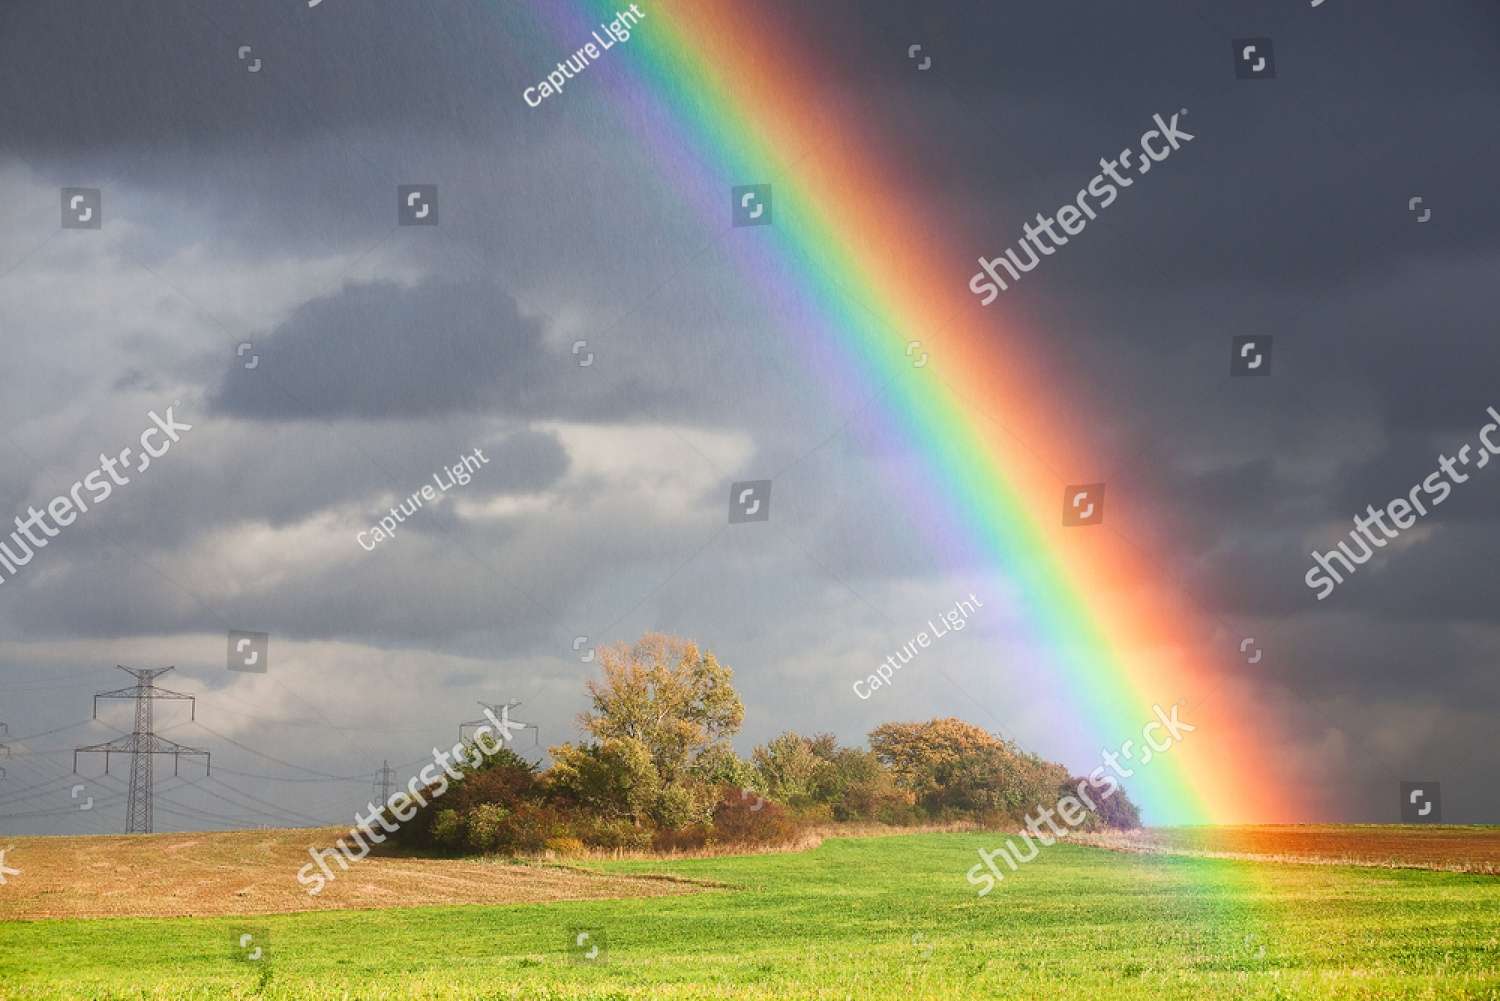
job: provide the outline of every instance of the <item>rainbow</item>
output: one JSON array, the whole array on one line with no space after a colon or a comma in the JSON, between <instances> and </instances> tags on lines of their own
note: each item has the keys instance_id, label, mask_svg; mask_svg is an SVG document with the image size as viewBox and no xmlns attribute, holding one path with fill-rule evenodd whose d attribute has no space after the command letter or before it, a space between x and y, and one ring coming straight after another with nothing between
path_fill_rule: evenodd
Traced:
<instances>
[{"instance_id":1,"label":"rainbow","mask_svg":"<svg viewBox=\"0 0 1500 1001\"><path fill-rule=\"evenodd\" d=\"M1002 299L985 308L967 287L978 254L1016 226L969 238L941 206L917 206L913 193L931 191L900 137L883 136L829 87L795 25L774 23L753 5L717 0L639 4L646 18L546 112L556 114L585 87L607 87L659 165L662 184L703 212L706 236L721 234L767 294L796 305L800 341L809 345L810 382L849 407L878 398L884 425L910 445L925 466L904 488L935 532L973 547L1022 594L1026 617L1054 656L1059 683L1101 749L1116 749L1154 718L1153 706L1178 704L1195 731L1125 783L1147 819L1155 824L1266 821L1298 817L1300 808L1272 772L1276 727L1242 713L1255 679L1229 637L1210 645L1207 619L1162 581L1149 544L1133 542L1110 519L1098 526L1065 528L1062 518L1065 487L1099 480L1118 458L1104 452L1103 420L1048 374L1045 341L1024 335ZM548 3L552 40L563 53L617 13L610 0L576 0L574 5ZM773 185L773 225L722 233L730 227L730 187L760 182ZM892 72L919 78L900 53L892 53ZM912 363L918 350L929 358L920 369Z\"/></svg>"}]
</instances>

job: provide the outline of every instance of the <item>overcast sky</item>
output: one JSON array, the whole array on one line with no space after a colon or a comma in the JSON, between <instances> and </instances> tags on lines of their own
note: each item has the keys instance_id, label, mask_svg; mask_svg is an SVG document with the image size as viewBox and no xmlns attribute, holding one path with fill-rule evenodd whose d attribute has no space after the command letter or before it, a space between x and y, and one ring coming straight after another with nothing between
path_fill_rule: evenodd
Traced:
<instances>
[{"instance_id":1,"label":"overcast sky","mask_svg":"<svg viewBox=\"0 0 1500 1001\"><path fill-rule=\"evenodd\" d=\"M633 78L600 63L536 110L520 94L577 44L527 3L12 1L0 8L0 495L5 519L42 505L128 445L169 405L193 430L0 584L0 713L13 751L0 786L0 829L12 834L120 831L126 762L83 762L74 781L70 748L130 729L125 703L89 723L91 694L130 683L113 665L176 666L160 683L199 696L196 726L179 705L157 706L162 735L214 751L214 783L160 785L158 829L349 819L381 762L418 763L486 701L521 700L544 745L575 738L590 647L660 629L698 639L732 667L747 710L740 751L787 728L859 741L879 721L958 715L1086 772L1098 748L1043 671L1003 568L924 552L900 486L921 467L880 428L881 414L809 391L795 331L757 296L724 243L737 233L674 197L653 147L632 127ZM1477 433L1500 398L1500 343L1494 324L1500 241L1494 158L1500 147L1500 8L1489 2L913 3L740 4L746 33L790 25L825 57L818 85L863 109L927 180L910 198L1006 247L1037 209L1058 204L1156 113L1186 106L1202 139L996 304L1048 343L1061 384L1108 415L1121 466L1109 483L1112 516L1175 529L1160 564L1212 619L1264 650L1246 713L1277 713L1293 743L1275 750L1324 807L1315 820L1396 821L1399 780L1441 780L1446 820L1499 822L1499 470L1482 473L1320 603L1302 583L1310 549L1334 547L1355 513L1404 493ZM938 612L973 591L986 608L868 702L849 689ZM491 461L368 552L355 535L475 447ZM780 472L768 523L726 524L728 485ZM1228 379L1228 341L1244 333L1275 336L1271 378ZM396 226L396 188L438 184L439 226ZM226 670L229 629L270 633L267 674ZM1236 80L1231 42L1270 36L1277 79ZM60 229L62 187L101 189L101 229ZM671 4L651 3L640 32L671 16ZM914 42L933 58L924 72L906 54Z\"/></svg>"}]
</instances>

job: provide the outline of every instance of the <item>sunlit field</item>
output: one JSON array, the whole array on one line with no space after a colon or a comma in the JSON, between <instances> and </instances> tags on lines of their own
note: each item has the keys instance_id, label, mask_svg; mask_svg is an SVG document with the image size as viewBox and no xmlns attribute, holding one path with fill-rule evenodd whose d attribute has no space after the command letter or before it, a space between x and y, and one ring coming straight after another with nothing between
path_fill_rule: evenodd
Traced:
<instances>
[{"instance_id":1,"label":"sunlit field","mask_svg":"<svg viewBox=\"0 0 1500 1001\"><path fill-rule=\"evenodd\" d=\"M1500 998L1500 882L1483 875L1131 854L1071 845L1051 846L981 900L963 878L979 848L994 846L994 835L965 833L835 839L804 853L590 864L589 868L620 875L662 873L729 886L663 897L260 915L252 918L47 920L0 925L0 973L6 998L630 998L651 999L894 998ZM171 865L138 874L142 883L172 880Z\"/></svg>"}]
</instances>

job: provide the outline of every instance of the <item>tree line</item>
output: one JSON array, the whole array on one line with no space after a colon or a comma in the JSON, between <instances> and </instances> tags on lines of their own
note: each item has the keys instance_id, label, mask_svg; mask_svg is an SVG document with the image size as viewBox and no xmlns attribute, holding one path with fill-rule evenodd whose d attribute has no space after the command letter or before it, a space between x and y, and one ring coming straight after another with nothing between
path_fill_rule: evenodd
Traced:
<instances>
[{"instance_id":1,"label":"tree line","mask_svg":"<svg viewBox=\"0 0 1500 1001\"><path fill-rule=\"evenodd\" d=\"M396 840L407 847L457 852L573 855L591 850L668 851L789 844L811 826L853 821L905 826L958 821L1011 830L1031 811L1088 780L955 717L877 726L868 736L868 748L840 745L832 735L785 732L741 758L730 744L743 723L744 707L732 684L732 670L690 640L655 633L598 651L601 676L587 683L591 707L577 718L585 738L549 748L553 764L544 770L508 749L484 758L401 826ZM1138 811L1122 792L1100 799L1082 829L1139 827Z\"/></svg>"}]
</instances>

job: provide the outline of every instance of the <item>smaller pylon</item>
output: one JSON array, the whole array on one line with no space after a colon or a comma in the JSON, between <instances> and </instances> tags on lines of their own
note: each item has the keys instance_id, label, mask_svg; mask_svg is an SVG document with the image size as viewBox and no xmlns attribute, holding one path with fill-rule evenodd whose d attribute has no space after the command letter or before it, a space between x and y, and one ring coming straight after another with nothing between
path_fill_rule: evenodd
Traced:
<instances>
[{"instance_id":1,"label":"smaller pylon","mask_svg":"<svg viewBox=\"0 0 1500 1001\"><path fill-rule=\"evenodd\" d=\"M533 747L539 746L539 727L535 724L522 722L511 718L510 711L518 707L523 703L513 699L502 705L478 701L477 703L499 719L504 729L499 735L503 741L509 743L514 741L510 730L529 729L533 731ZM470 740L474 729L481 727L487 727L493 730L495 725L487 717L482 719L460 722L459 727L460 740Z\"/></svg>"},{"instance_id":2,"label":"smaller pylon","mask_svg":"<svg viewBox=\"0 0 1500 1001\"><path fill-rule=\"evenodd\" d=\"M384 804L389 802L392 794L395 772L389 765L388 760L383 760L381 769L377 772L372 784L372 788L378 788L380 795L379 803Z\"/></svg>"}]
</instances>

